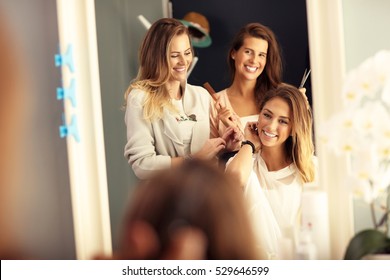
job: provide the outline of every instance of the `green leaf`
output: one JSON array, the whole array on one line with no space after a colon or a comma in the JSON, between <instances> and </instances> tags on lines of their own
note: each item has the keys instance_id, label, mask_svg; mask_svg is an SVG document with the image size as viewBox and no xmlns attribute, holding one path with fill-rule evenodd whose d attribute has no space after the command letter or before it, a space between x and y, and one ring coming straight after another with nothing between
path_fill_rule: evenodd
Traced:
<instances>
[{"instance_id":1,"label":"green leaf","mask_svg":"<svg viewBox=\"0 0 390 280\"><path fill-rule=\"evenodd\" d=\"M351 240L348 245L344 259L347 260L356 260L360 259L366 255L375 253L380 252L389 248L390 248L390 239L383 233L377 230L370 229L368 230L364 230L356 234Z\"/></svg>"}]
</instances>

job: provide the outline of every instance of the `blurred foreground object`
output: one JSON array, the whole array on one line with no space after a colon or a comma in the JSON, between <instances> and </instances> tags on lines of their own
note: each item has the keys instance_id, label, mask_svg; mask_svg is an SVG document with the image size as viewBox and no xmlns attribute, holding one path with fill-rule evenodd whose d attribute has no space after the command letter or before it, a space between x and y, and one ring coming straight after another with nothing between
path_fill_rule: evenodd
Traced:
<instances>
[{"instance_id":1,"label":"blurred foreground object","mask_svg":"<svg viewBox=\"0 0 390 280\"><path fill-rule=\"evenodd\" d=\"M18 51L18 47L5 20L4 15L0 15L0 115L0 205L0 255L1 259L15 259L22 258L21 251L19 247L17 224L15 217L20 214L21 206L17 204L20 188L20 179L23 175L23 171L20 165L22 159L23 147L22 142L26 139L24 134L25 128L25 117L28 113L26 104L29 104L29 97L21 95L26 92L25 77L21 64L22 58Z\"/></svg>"},{"instance_id":2,"label":"blurred foreground object","mask_svg":"<svg viewBox=\"0 0 390 280\"><path fill-rule=\"evenodd\" d=\"M134 195L123 224L120 248L114 257L122 259L256 259L253 249L253 239L251 227L243 204L242 195L234 184L235 180L225 174L220 170L206 162L195 160L187 160L182 165L168 171L161 172L151 179L141 182Z\"/></svg>"}]
</instances>

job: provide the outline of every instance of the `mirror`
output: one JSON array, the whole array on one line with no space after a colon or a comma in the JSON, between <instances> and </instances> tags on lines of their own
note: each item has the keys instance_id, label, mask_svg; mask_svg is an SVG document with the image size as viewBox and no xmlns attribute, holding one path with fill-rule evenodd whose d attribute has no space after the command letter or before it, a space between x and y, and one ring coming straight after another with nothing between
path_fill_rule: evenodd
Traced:
<instances>
[{"instance_id":1,"label":"mirror","mask_svg":"<svg viewBox=\"0 0 390 280\"><path fill-rule=\"evenodd\" d=\"M124 92L137 72L137 51L145 30L136 17L141 14L151 22L169 14L169 2L172 2L172 12L175 17L181 18L189 11L193 10L204 14L209 20L213 42L210 47L196 50L200 60L190 77L190 83L201 85L206 81L210 82L215 89L220 90L226 87L229 79L226 64L226 54L229 41L241 26L251 21L259 21L271 27L277 36L283 48L285 63L285 81L294 84L298 84L309 62L307 41L306 4L304 0L294 1L285 0L276 2L253 0L247 1L243 4L236 1L212 0L197 1L163 0L95 0L96 23L104 133L111 225L113 245L115 249L118 232L125 205L137 180L123 156L123 149L126 142L126 128L124 122L124 113L121 109ZM46 259L73 259L77 255L73 230L72 211L66 140L59 137L58 128L62 123L63 103L56 99L56 87L61 86L61 71L55 67L53 57L58 51L59 38L56 14L56 1L48 0L37 3L26 0L8 0L2 2L16 24L16 32L27 57L26 62L33 69L35 85L29 93L34 96L34 107L38 112L31 121L29 134L31 147L25 164L26 176L24 185L34 187L23 193L21 201L26 208L26 213L33 213L40 217L39 221L23 225L23 232L31 232L24 242L37 258ZM42 234L41 229L50 228L52 229ZM310 95L310 78L307 84Z\"/></svg>"},{"instance_id":2,"label":"mirror","mask_svg":"<svg viewBox=\"0 0 390 280\"><path fill-rule=\"evenodd\" d=\"M365 58L381 48L390 48L389 37L381 36L386 33L385 28L390 25L385 12L389 10L389 4L379 0L375 0L375 6L364 1L345 0L341 1L333 0L322 3L315 1L279 1L275 3L253 0L244 4L220 0L196 1L171 0L173 17L181 19L189 11L199 12L206 16L210 24L210 34L213 40L212 45L206 48L195 48L199 60L189 79L190 83L200 85L207 81L218 91L227 86L229 81L226 64L226 54L229 42L235 32L244 24L250 21L258 21L270 26L278 37L283 48L285 63L285 81L294 84L299 83L304 70L310 63L308 47L308 30L311 35L310 50L313 86L315 122L325 120L339 105L339 93L343 78L348 70L354 67ZM118 229L127 198L137 180L123 157L123 149L126 139L126 130L123 120L123 111L118 110L123 100L122 94L137 71L137 50L145 30L136 17L141 14L151 22L168 14L167 0L157 4L154 0L132 1L113 1L95 0L98 44L107 162L107 168L110 202L110 212L113 243L115 248ZM330 203L329 216L331 221L332 259L341 259L346 245L354 231L367 226L369 222L366 209L362 209L357 200L354 205L354 216L349 202L349 193L341 184L345 173L346 163L330 156L319 147L320 167L322 177L332 174L331 178L322 178L322 187L328 191ZM361 18L375 18L375 21L361 21ZM311 98L311 84L309 79L308 94ZM309 22L306 25L306 9Z\"/></svg>"},{"instance_id":3,"label":"mirror","mask_svg":"<svg viewBox=\"0 0 390 280\"><path fill-rule=\"evenodd\" d=\"M235 1L216 0L198 1L182 1L178 0L166 1L144 0L118 1L95 0L98 48L103 114L104 132L112 237L114 250L117 245L118 232L125 205L131 192L137 181L130 167L123 156L123 149L126 142L126 128L124 122L124 111L119 110L123 102L123 94L131 81L137 74L137 57L138 47L146 30L137 17L141 14L151 23L160 18L168 15L170 8L174 18L182 19L187 12L194 11L203 14L209 21L212 40L211 46L204 48L194 48L199 59L189 78L189 83L199 85L208 82L217 90L221 90L229 85L226 57L230 41L239 28L249 22L256 21L269 26L275 33L282 47L285 66L285 81L296 85L300 83L304 71L309 65L309 60L305 0L293 1L281 1L275 2L254 0L246 1L244 5ZM310 100L310 78L306 84L308 96Z\"/></svg>"}]
</instances>

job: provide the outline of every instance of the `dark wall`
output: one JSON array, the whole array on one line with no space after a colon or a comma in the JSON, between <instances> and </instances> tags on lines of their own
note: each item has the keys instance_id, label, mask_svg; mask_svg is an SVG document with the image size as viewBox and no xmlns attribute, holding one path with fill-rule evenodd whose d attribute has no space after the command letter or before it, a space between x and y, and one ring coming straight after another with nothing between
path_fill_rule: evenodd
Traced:
<instances>
[{"instance_id":1,"label":"dark wall","mask_svg":"<svg viewBox=\"0 0 390 280\"><path fill-rule=\"evenodd\" d=\"M189 83L198 85L202 85L205 82L209 82L217 92L231 85L227 65L227 53L231 40L241 27L250 22L258 22L268 26L274 31L282 48L284 64L284 81L298 86L301 80L305 68L309 66L309 57L306 10L306 0L276 0L272 1L258 0L244 0L238 1L216 0L171 0L172 4L173 18L182 19L187 12L194 11L203 14L208 19L210 26L210 35L213 41L211 46L207 48L196 48L195 50L199 60L189 78ZM310 92L310 79L306 83L307 93L311 103Z\"/></svg>"}]
</instances>

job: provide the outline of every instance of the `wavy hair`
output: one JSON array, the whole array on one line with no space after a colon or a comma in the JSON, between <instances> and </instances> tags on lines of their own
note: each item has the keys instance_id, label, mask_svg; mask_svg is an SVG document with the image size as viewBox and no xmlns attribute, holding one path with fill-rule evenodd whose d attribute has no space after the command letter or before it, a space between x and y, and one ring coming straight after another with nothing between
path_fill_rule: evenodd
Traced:
<instances>
[{"instance_id":1,"label":"wavy hair","mask_svg":"<svg viewBox=\"0 0 390 280\"><path fill-rule=\"evenodd\" d=\"M268 42L267 60L264 71L257 79L255 87L255 95L257 104L259 105L262 97L267 90L277 87L281 83L282 79L283 68L280 47L276 37L272 30L268 27L259 23L249 23L240 29L233 39L229 50L227 59L231 77L231 81L233 81L236 71L235 66L235 62L232 58L231 55L233 51L237 51L242 47L245 38L252 37L262 39Z\"/></svg>"},{"instance_id":2,"label":"wavy hair","mask_svg":"<svg viewBox=\"0 0 390 280\"><path fill-rule=\"evenodd\" d=\"M171 77L170 67L169 52L172 40L175 36L185 34L189 35L187 27L183 25L180 21L172 18L162 18L153 23L146 34L140 46L138 54L139 64L139 68L137 76L131 83L125 93L125 103L126 103L132 89L140 89L146 92L147 96L144 104L144 118L148 120L152 120L157 118L161 118L163 113L163 107L175 112L177 111L170 101L168 90L164 86ZM193 48L190 40L192 54Z\"/></svg>"},{"instance_id":3,"label":"wavy hair","mask_svg":"<svg viewBox=\"0 0 390 280\"><path fill-rule=\"evenodd\" d=\"M272 99L278 97L286 101L289 106L292 116L292 134L286 141L285 149L288 159L294 162L304 183L314 181L315 173L315 169L313 161L314 150L312 126L313 126L312 113L304 94L300 92L297 88L291 85L283 83L276 88L266 92L259 108L262 110L266 103Z\"/></svg>"}]
</instances>

